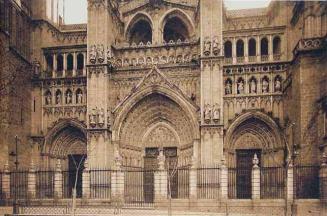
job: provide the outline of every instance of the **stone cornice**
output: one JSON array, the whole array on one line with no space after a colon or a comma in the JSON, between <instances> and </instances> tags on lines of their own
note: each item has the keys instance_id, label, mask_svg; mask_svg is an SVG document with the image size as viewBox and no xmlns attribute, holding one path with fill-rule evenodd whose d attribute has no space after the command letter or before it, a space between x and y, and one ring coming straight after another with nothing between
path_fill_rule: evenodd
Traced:
<instances>
[{"instance_id":1,"label":"stone cornice","mask_svg":"<svg viewBox=\"0 0 327 216\"><path fill-rule=\"evenodd\" d=\"M298 55L311 52L322 51L326 49L327 43L327 35L323 36L325 37L310 38L304 39L300 39L295 47L293 51L294 57L294 59L296 59Z\"/></svg>"}]
</instances>

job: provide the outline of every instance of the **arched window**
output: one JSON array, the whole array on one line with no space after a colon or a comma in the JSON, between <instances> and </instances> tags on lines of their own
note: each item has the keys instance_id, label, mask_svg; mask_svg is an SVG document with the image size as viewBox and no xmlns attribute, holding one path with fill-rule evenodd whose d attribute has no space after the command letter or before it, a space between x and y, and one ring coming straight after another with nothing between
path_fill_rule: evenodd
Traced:
<instances>
[{"instance_id":1,"label":"arched window","mask_svg":"<svg viewBox=\"0 0 327 216\"><path fill-rule=\"evenodd\" d=\"M142 42L143 44L147 44L149 42L153 43L152 42L152 28L148 20L141 18L143 19L140 19L136 22L133 25L129 31L129 37L128 39L130 44L136 43L134 44L139 44Z\"/></svg>"},{"instance_id":2,"label":"arched window","mask_svg":"<svg viewBox=\"0 0 327 216\"><path fill-rule=\"evenodd\" d=\"M57 57L57 71L63 71L63 57L60 53Z\"/></svg>"},{"instance_id":3,"label":"arched window","mask_svg":"<svg viewBox=\"0 0 327 216\"><path fill-rule=\"evenodd\" d=\"M47 55L46 57L47 71L52 71L53 69L53 56L51 55Z\"/></svg>"},{"instance_id":4,"label":"arched window","mask_svg":"<svg viewBox=\"0 0 327 216\"><path fill-rule=\"evenodd\" d=\"M68 54L67 57L67 70L73 70L74 62L73 55L72 54Z\"/></svg>"},{"instance_id":5,"label":"arched window","mask_svg":"<svg viewBox=\"0 0 327 216\"><path fill-rule=\"evenodd\" d=\"M277 37L274 37L273 42L273 53L274 55L282 53L281 52L281 41L279 36L275 36Z\"/></svg>"},{"instance_id":6,"label":"arched window","mask_svg":"<svg viewBox=\"0 0 327 216\"><path fill-rule=\"evenodd\" d=\"M259 54L264 55L266 55L264 56L268 55L268 42L267 38L262 38L261 41L261 47L260 45L261 49L261 53Z\"/></svg>"},{"instance_id":7,"label":"arched window","mask_svg":"<svg viewBox=\"0 0 327 216\"><path fill-rule=\"evenodd\" d=\"M81 53L80 52L77 56L77 70L83 70L84 68L84 55Z\"/></svg>"},{"instance_id":8,"label":"arched window","mask_svg":"<svg viewBox=\"0 0 327 216\"><path fill-rule=\"evenodd\" d=\"M62 94L60 90L58 89L56 92L56 96L55 100L56 104L61 104L62 102Z\"/></svg>"},{"instance_id":9,"label":"arched window","mask_svg":"<svg viewBox=\"0 0 327 216\"><path fill-rule=\"evenodd\" d=\"M249 40L248 49L248 55L251 56L256 56L256 40L252 38Z\"/></svg>"},{"instance_id":10,"label":"arched window","mask_svg":"<svg viewBox=\"0 0 327 216\"><path fill-rule=\"evenodd\" d=\"M178 41L182 41L189 40L189 33L187 27L184 23L179 17L175 16L167 19L165 24L164 27L164 35L163 37L165 42L169 43L170 41L174 41L174 42Z\"/></svg>"},{"instance_id":11,"label":"arched window","mask_svg":"<svg viewBox=\"0 0 327 216\"><path fill-rule=\"evenodd\" d=\"M226 41L224 45L224 50L225 58L232 58L232 45L231 41Z\"/></svg>"},{"instance_id":12,"label":"arched window","mask_svg":"<svg viewBox=\"0 0 327 216\"><path fill-rule=\"evenodd\" d=\"M81 89L77 89L76 92L76 103L79 104L83 103L83 91Z\"/></svg>"},{"instance_id":13,"label":"arched window","mask_svg":"<svg viewBox=\"0 0 327 216\"><path fill-rule=\"evenodd\" d=\"M69 89L68 89L65 94L65 103L67 104L71 104L72 102L72 91Z\"/></svg>"},{"instance_id":14,"label":"arched window","mask_svg":"<svg viewBox=\"0 0 327 216\"><path fill-rule=\"evenodd\" d=\"M243 57L244 55L244 44L243 40L239 39L236 44L236 53L237 57Z\"/></svg>"},{"instance_id":15,"label":"arched window","mask_svg":"<svg viewBox=\"0 0 327 216\"><path fill-rule=\"evenodd\" d=\"M52 95L50 90L47 90L45 94L45 104L47 105L51 105L52 103Z\"/></svg>"}]
</instances>

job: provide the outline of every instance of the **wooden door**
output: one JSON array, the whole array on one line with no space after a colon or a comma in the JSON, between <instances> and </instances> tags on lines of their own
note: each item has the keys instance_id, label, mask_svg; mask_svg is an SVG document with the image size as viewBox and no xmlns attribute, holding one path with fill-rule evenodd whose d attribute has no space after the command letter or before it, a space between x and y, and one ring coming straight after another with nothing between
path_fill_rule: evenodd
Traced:
<instances>
[{"instance_id":1,"label":"wooden door","mask_svg":"<svg viewBox=\"0 0 327 216\"><path fill-rule=\"evenodd\" d=\"M159 153L159 149L157 148L147 148L145 149L144 166L144 175L143 173L144 180L143 178L144 186L144 201L147 203L153 203L154 199L154 172L158 167L157 156L158 158Z\"/></svg>"}]
</instances>

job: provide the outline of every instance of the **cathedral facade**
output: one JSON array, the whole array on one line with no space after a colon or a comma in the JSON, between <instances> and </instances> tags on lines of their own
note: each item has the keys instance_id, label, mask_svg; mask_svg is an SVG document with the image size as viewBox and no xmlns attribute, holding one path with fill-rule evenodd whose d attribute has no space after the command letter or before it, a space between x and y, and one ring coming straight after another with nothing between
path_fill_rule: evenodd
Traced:
<instances>
[{"instance_id":1,"label":"cathedral facade","mask_svg":"<svg viewBox=\"0 0 327 216\"><path fill-rule=\"evenodd\" d=\"M15 53L13 57L27 65L24 74L31 74L25 80L21 93L25 102L21 104L21 115L15 107L18 100L10 96L6 96L13 111L2 127L3 134L1 163L14 167L14 159L10 153L20 153L18 158L21 167L33 165L41 169L54 169L59 162L64 169L70 169L73 162L87 163L90 169L115 169L118 160L122 167L157 169L160 152L176 161L178 167L215 167L219 166L251 168L255 157L261 167L281 167L289 164L306 165L320 165L323 156L327 151L326 137L327 133L327 59L326 44L327 22L327 2L294 2L272 1L267 8L227 10L221 0L88 0L88 13L87 24L65 25L55 9L56 1L1 1L1 8L10 11L2 14L1 23L4 50ZM12 47L13 42L28 41L25 54ZM15 17L14 9L23 14L13 20L27 19L20 27L8 17ZM12 123L11 117L24 116L24 122ZM25 37L20 33L24 25L29 27ZM19 138L18 152L14 145L16 133Z\"/></svg>"}]
</instances>

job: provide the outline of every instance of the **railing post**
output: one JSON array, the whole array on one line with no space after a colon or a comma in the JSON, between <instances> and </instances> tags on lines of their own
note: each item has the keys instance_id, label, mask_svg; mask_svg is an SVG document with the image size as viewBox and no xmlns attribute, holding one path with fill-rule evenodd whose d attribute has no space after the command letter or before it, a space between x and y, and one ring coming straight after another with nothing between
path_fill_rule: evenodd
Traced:
<instances>
[{"instance_id":1,"label":"railing post","mask_svg":"<svg viewBox=\"0 0 327 216\"><path fill-rule=\"evenodd\" d=\"M319 175L320 187L320 198L322 202L327 203L327 156L325 152L322 157L322 163L320 167Z\"/></svg>"},{"instance_id":2,"label":"railing post","mask_svg":"<svg viewBox=\"0 0 327 216\"><path fill-rule=\"evenodd\" d=\"M293 164L294 163L290 162L287 169L287 199L291 201L294 199L294 169Z\"/></svg>"},{"instance_id":3,"label":"railing post","mask_svg":"<svg viewBox=\"0 0 327 216\"><path fill-rule=\"evenodd\" d=\"M115 171L112 173L111 178L111 185L113 198L116 203L117 206L115 207L119 208L123 201L124 193L124 173L122 170L121 163L122 159L117 149L115 152Z\"/></svg>"},{"instance_id":4,"label":"railing post","mask_svg":"<svg viewBox=\"0 0 327 216\"><path fill-rule=\"evenodd\" d=\"M28 197L31 198L35 198L36 194L36 173L35 166L33 162L33 160L31 160L31 163L30 168L28 174Z\"/></svg>"},{"instance_id":5,"label":"railing post","mask_svg":"<svg viewBox=\"0 0 327 216\"><path fill-rule=\"evenodd\" d=\"M192 165L190 169L189 178L189 187L190 199L196 199L197 197L197 162L195 157L193 155L192 160Z\"/></svg>"},{"instance_id":6,"label":"railing post","mask_svg":"<svg viewBox=\"0 0 327 216\"><path fill-rule=\"evenodd\" d=\"M223 156L222 163L220 173L220 177L221 185L220 183L221 193L221 198L223 199L227 199L228 197L228 170L226 166L225 158Z\"/></svg>"},{"instance_id":7,"label":"railing post","mask_svg":"<svg viewBox=\"0 0 327 216\"><path fill-rule=\"evenodd\" d=\"M89 198L90 196L90 171L88 165L88 160L86 159L84 163L84 165L85 169L83 170L82 177L82 188L83 198Z\"/></svg>"},{"instance_id":8,"label":"railing post","mask_svg":"<svg viewBox=\"0 0 327 216\"><path fill-rule=\"evenodd\" d=\"M259 160L256 154L254 154L253 162L252 173L252 199L260 199L260 167L258 166L259 162Z\"/></svg>"},{"instance_id":9,"label":"railing post","mask_svg":"<svg viewBox=\"0 0 327 216\"><path fill-rule=\"evenodd\" d=\"M167 186L168 184L167 173L165 170L165 156L163 155L163 151L160 151L158 158L158 166L159 164L158 172L157 170L154 174L155 182L155 199L157 200L166 199L167 197Z\"/></svg>"},{"instance_id":10,"label":"railing post","mask_svg":"<svg viewBox=\"0 0 327 216\"><path fill-rule=\"evenodd\" d=\"M58 198L62 198L63 194L63 187L62 189L63 179L61 167L61 163L60 159L57 159L55 173L54 182L55 180L54 185L55 183L54 187L55 197Z\"/></svg>"},{"instance_id":11,"label":"railing post","mask_svg":"<svg viewBox=\"0 0 327 216\"><path fill-rule=\"evenodd\" d=\"M2 193L4 194L4 198L9 199L10 197L11 192L10 183L10 174L8 160L4 166L4 172L2 176Z\"/></svg>"}]
</instances>

